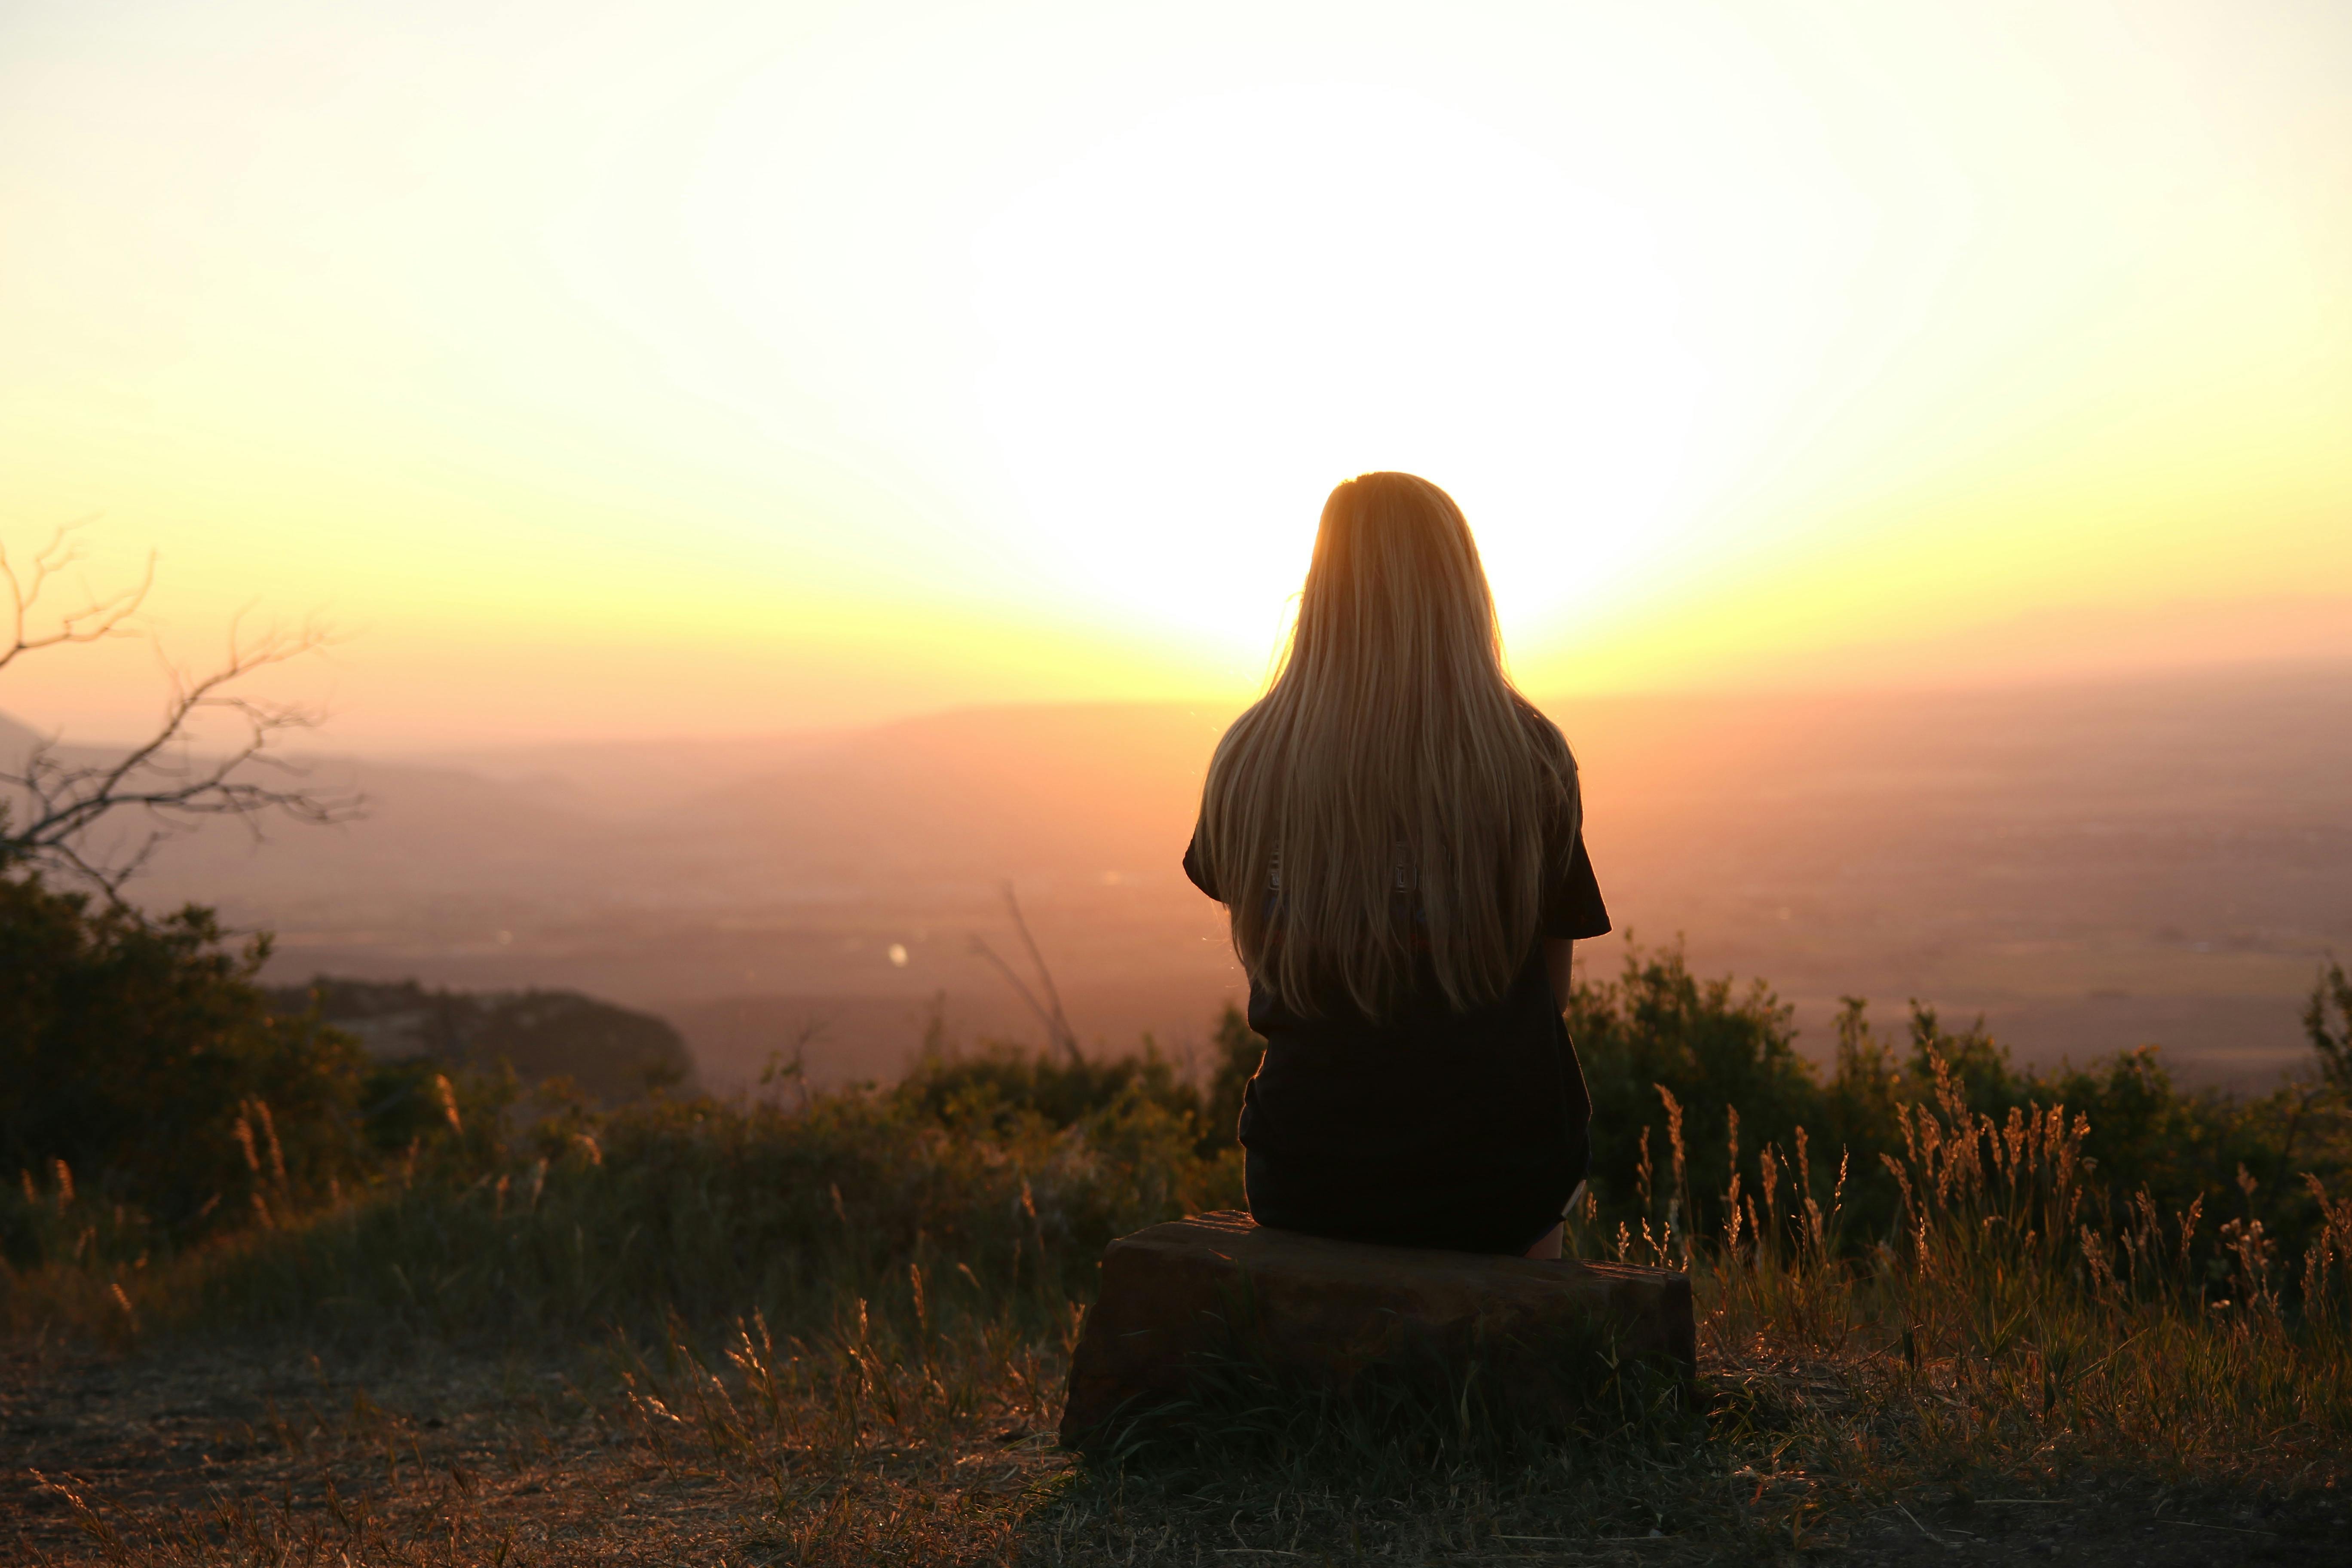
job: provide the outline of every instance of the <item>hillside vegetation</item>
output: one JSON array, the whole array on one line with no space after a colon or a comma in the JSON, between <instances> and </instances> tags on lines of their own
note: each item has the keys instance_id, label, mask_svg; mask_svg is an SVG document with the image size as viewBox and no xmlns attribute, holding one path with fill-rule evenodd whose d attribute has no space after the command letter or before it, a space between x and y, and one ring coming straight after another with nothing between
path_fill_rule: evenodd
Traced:
<instances>
[{"instance_id":1,"label":"hillside vegetation","mask_svg":"<svg viewBox=\"0 0 2352 1568\"><path fill-rule=\"evenodd\" d=\"M1961 1544L2030 1527L2001 1508L2066 1504L2089 1551L2106 1521L2158 1508L2288 1549L2338 1539L2352 1423L2352 984L2335 970L2312 998L2313 1074L2257 1099L2179 1093L2149 1051L2050 1078L2016 1071L1996 1042L1917 1007L1891 1037L1852 1002L1830 1073L1801 1058L1772 993L1694 976L1675 952L1637 952L1617 975L1579 983L1570 1013L1596 1101L1595 1179L1571 1231L1578 1252L1689 1269L1701 1304L1702 1377L1695 1402L1621 1371L1601 1375L1575 1431L1535 1440L1490 1421L1474 1375L1440 1404L1344 1405L1238 1377L1118 1452L1075 1458L1044 1442L1103 1244L1152 1220L1242 1201L1230 1127L1257 1044L1230 1012L1201 1081L1155 1054L1082 1061L934 1040L902 1082L809 1091L782 1061L756 1098L656 1096L608 1109L441 1065L395 1115L369 1102L364 1053L314 1015L272 1015L240 954L194 911L152 926L16 881L5 889L8 963L5 1158L19 1178L0 1204L0 1319L20 1343L79 1342L158 1370L226 1353L316 1368L326 1406L245 1431L268 1484L192 1512L129 1505L44 1470L42 1553L84 1544L130 1561L277 1561L299 1550L362 1561L507 1560L541 1491L623 1465L718 1511L735 1552L761 1561L1195 1561L1216 1550L1436 1560L1654 1542L1668 1560L1872 1546L1888 1528ZM473 1437L507 1458L425 1463L435 1433L365 1390L438 1356L504 1365Z\"/></svg>"}]
</instances>

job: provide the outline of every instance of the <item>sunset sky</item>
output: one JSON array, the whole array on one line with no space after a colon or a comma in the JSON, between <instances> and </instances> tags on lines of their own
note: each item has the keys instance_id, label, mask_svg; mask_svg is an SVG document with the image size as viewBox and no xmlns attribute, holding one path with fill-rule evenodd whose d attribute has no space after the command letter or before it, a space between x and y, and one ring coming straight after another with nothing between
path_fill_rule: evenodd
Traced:
<instances>
[{"instance_id":1,"label":"sunset sky","mask_svg":"<svg viewBox=\"0 0 2352 1568\"><path fill-rule=\"evenodd\" d=\"M1244 696L1265 676L1328 486L1364 468L1410 468L1453 489L1480 534L1521 682L1535 690L2011 679L2219 658L2352 657L2352 15L2343 4L275 4L17 0L0 15L0 535L15 554L80 518L94 587L161 556L152 621L173 655L200 663L234 612L332 617L344 640L291 689L331 703L334 743L364 749L544 736L780 731L988 700ZM156 698L150 652L127 645L51 655L0 677L0 710L96 738L129 732Z\"/></svg>"}]
</instances>

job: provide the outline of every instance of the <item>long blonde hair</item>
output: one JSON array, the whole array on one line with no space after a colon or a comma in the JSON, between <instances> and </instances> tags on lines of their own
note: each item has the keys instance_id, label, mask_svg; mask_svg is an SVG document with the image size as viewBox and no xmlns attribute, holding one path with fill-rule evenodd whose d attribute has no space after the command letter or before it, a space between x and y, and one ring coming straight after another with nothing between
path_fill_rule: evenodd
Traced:
<instances>
[{"instance_id":1,"label":"long blonde hair","mask_svg":"<svg viewBox=\"0 0 2352 1568\"><path fill-rule=\"evenodd\" d=\"M1339 484L1325 506L1287 655L1266 694L1229 727L1210 764L1203 796L1199 843L1210 880L1228 907L1234 945L1250 976L1292 1011L1311 1016L1341 999L1375 1020L1387 1015L1419 973L1422 950L1448 1004L1462 1010L1498 997L1524 963L1536 935L1548 856L1565 857L1578 829L1575 763L1558 730L1517 692L1505 672L1491 593L1465 516L1444 489L1408 473L1370 473Z\"/></svg>"}]
</instances>

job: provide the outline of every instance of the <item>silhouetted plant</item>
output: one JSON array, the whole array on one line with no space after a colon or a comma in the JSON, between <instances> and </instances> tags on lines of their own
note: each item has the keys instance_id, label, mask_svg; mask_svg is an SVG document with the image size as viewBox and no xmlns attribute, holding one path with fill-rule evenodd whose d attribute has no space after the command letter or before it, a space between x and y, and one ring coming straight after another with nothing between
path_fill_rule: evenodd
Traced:
<instances>
[{"instance_id":1,"label":"silhouetted plant","mask_svg":"<svg viewBox=\"0 0 2352 1568\"><path fill-rule=\"evenodd\" d=\"M268 953L266 938L232 949L212 912L193 906L160 920L47 888L37 876L0 878L0 1169L20 1175L20 1187L77 1192L82 1201L133 1205L171 1237L240 1223L272 1223L363 1171L357 1111L365 1061L355 1041L309 1018L274 1017L252 978Z\"/></svg>"},{"instance_id":2,"label":"silhouetted plant","mask_svg":"<svg viewBox=\"0 0 2352 1568\"><path fill-rule=\"evenodd\" d=\"M2352 976L2348 976L2341 963L2330 960L2317 978L2302 1020L2326 1081L2340 1089L2352 1090Z\"/></svg>"},{"instance_id":3,"label":"silhouetted plant","mask_svg":"<svg viewBox=\"0 0 2352 1568\"><path fill-rule=\"evenodd\" d=\"M300 769L272 750L282 735L317 724L315 710L248 694L249 679L257 672L303 657L327 645L330 635L317 625L248 632L240 620L231 626L223 661L200 674L171 667L163 718L146 739L126 747L68 752L52 736L34 739L21 756L0 758L0 873L28 868L86 883L113 900L165 838L215 816L253 820L270 813L317 825L350 820L365 804L356 795L299 784ZM10 624L0 638L0 672L32 653L137 635L135 620L152 583L153 557L136 584L49 612L41 604L49 588L79 559L73 528L59 529L21 563L0 545L0 613ZM196 730L225 721L232 738L207 754L195 750ZM127 838L100 837L101 826L136 819L142 827Z\"/></svg>"}]
</instances>

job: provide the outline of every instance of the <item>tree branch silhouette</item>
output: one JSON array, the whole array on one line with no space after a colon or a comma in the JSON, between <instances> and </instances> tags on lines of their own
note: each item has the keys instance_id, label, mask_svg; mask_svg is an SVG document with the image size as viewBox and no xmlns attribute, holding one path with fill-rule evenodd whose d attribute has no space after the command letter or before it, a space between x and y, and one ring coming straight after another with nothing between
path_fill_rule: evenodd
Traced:
<instances>
[{"instance_id":1,"label":"tree branch silhouette","mask_svg":"<svg viewBox=\"0 0 2352 1568\"><path fill-rule=\"evenodd\" d=\"M1044 995L1043 1000L982 938L976 934L971 936L971 950L996 967L1045 1027L1050 1042L1068 1054L1073 1062L1083 1059L1076 1036L1066 1015L1052 976L1019 906L1011 882L1002 887L1009 912L1036 972Z\"/></svg>"},{"instance_id":2,"label":"tree branch silhouette","mask_svg":"<svg viewBox=\"0 0 2352 1568\"><path fill-rule=\"evenodd\" d=\"M143 868L164 841L213 817L238 817L258 839L260 816L272 812L320 826L350 820L364 811L365 798L352 792L314 789L302 783L308 770L270 750L287 731L314 728L324 716L313 708L261 700L234 689L257 671L318 652L333 639L317 622L247 634L242 611L231 621L223 661L200 676L163 663L170 691L161 719L146 739L117 753L68 755L56 734L38 739L12 771L0 771L0 871L24 866L80 879L120 905L121 888ZM140 634L132 623L153 584L155 559L151 552L138 583L110 594L92 594L39 624L42 601L62 572L80 559L73 524L60 528L21 565L0 546L0 580L12 620L6 643L0 645L0 671L25 656L59 647ZM100 845L94 833L100 824L127 815L144 818L148 828L131 847ZM239 736L224 750L199 755L192 729L215 718L227 718Z\"/></svg>"}]
</instances>

